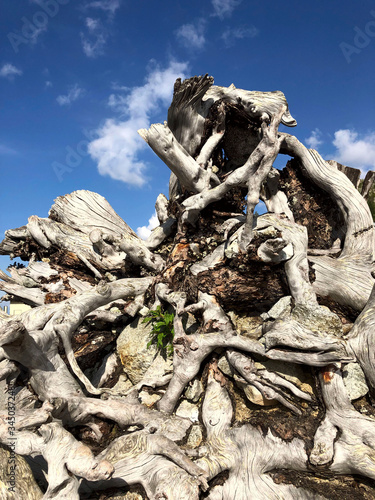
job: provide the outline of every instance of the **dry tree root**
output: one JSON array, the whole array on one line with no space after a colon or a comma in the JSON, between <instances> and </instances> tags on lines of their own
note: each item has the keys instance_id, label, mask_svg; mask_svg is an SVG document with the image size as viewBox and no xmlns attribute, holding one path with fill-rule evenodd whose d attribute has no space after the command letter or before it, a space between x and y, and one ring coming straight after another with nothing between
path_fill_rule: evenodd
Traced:
<instances>
[{"instance_id":1,"label":"dry tree root","mask_svg":"<svg viewBox=\"0 0 375 500\"><path fill-rule=\"evenodd\" d=\"M0 466L7 474L0 477L0 498L50 499L98 498L117 488L125 495L130 486L139 485L150 500L310 499L320 498L319 473L334 478L355 473L350 480L375 492L375 415L366 395L375 385L373 327L375 291L372 274L375 250L373 220L365 199L375 175L367 175L361 195L346 175L353 177L351 168L324 161L316 151L306 149L295 137L278 131L279 125L296 126L282 92L260 92L214 86L212 77L204 76L176 82L167 122L139 132L171 171L169 199L160 194L155 203L160 224L146 241L142 241L101 195L82 190L57 198L47 218L31 216L25 226L7 231L0 252L29 262L27 267L17 264L0 273L2 291L32 307L14 318L0 313ZM280 469L309 477L316 491L272 480ZM272 168L278 153L292 156L287 175ZM312 205L316 211L323 234L310 234L315 226L307 209ZM362 396L367 398L361 414L350 402ZM264 200L269 213L258 216L255 212L259 199ZM346 485L332 498L355 497ZM301 188L296 196L293 182L298 177ZM164 350L166 337L170 338L170 354ZM10 458L19 469L8 468ZM9 483L9 472L18 480Z\"/></svg>"}]
</instances>

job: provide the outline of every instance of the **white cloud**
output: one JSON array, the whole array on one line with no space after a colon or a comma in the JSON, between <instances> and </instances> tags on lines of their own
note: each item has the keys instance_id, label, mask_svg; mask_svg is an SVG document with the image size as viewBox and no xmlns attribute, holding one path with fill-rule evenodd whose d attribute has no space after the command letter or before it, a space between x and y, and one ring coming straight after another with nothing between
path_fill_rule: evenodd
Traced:
<instances>
[{"instance_id":1,"label":"white cloud","mask_svg":"<svg viewBox=\"0 0 375 500\"><path fill-rule=\"evenodd\" d=\"M157 215L156 210L149 220L147 226L138 227L136 231L138 236L142 239L145 240L150 236L152 230L160 225L159 222Z\"/></svg>"},{"instance_id":2,"label":"white cloud","mask_svg":"<svg viewBox=\"0 0 375 500\"><path fill-rule=\"evenodd\" d=\"M86 56L90 58L94 58L100 55L104 55L104 48L107 41L107 37L102 33L96 36L95 41L91 41L87 38L81 33L82 48Z\"/></svg>"},{"instance_id":3,"label":"white cloud","mask_svg":"<svg viewBox=\"0 0 375 500\"><path fill-rule=\"evenodd\" d=\"M100 26L100 21L99 19L95 19L88 17L85 22L88 29L91 33L95 32Z\"/></svg>"},{"instance_id":4,"label":"white cloud","mask_svg":"<svg viewBox=\"0 0 375 500\"><path fill-rule=\"evenodd\" d=\"M5 63L1 68L0 71L0 77L7 78L10 80L14 79L15 76L19 76L22 75L22 70L21 70L17 68L13 65L9 63Z\"/></svg>"},{"instance_id":5,"label":"white cloud","mask_svg":"<svg viewBox=\"0 0 375 500\"><path fill-rule=\"evenodd\" d=\"M187 63L172 61L166 69L156 68L150 72L143 86L128 89L126 95L120 95L112 94L109 99L109 105L118 112L125 115L126 120L107 119L103 125L95 131L98 137L89 144L88 150L92 158L97 162L98 170L101 175L108 175L114 179L120 180L132 185L141 186L146 183L146 164L137 156L145 148L146 144L136 131L140 128L148 128L150 124L150 115L157 110L161 105L166 106L170 103L176 78L184 77L184 73L187 69Z\"/></svg>"},{"instance_id":6,"label":"white cloud","mask_svg":"<svg viewBox=\"0 0 375 500\"><path fill-rule=\"evenodd\" d=\"M177 37L183 45L188 48L201 49L205 44L205 38L204 34L205 26L203 20L199 20L196 25L192 24L185 24L180 27L176 32Z\"/></svg>"},{"instance_id":7,"label":"white cloud","mask_svg":"<svg viewBox=\"0 0 375 500\"><path fill-rule=\"evenodd\" d=\"M104 50L111 32L108 27L114 20L115 13L120 7L121 0L95 0L87 3L84 7L85 10L90 9L95 9L103 11L107 13L107 19L102 22L101 19L95 19L91 17L87 17L85 20L85 24L87 29L87 33L82 32L80 33L83 51L86 56L90 58L94 58L104 54Z\"/></svg>"},{"instance_id":8,"label":"white cloud","mask_svg":"<svg viewBox=\"0 0 375 500\"><path fill-rule=\"evenodd\" d=\"M89 37L81 32L81 36L82 46L84 52L87 57L94 58L100 55L104 54L104 48L107 42L108 36L108 32L99 19L94 19L89 17L85 19L85 23L89 33Z\"/></svg>"},{"instance_id":9,"label":"white cloud","mask_svg":"<svg viewBox=\"0 0 375 500\"><path fill-rule=\"evenodd\" d=\"M108 106L112 108L114 111L127 113L128 107L128 99L129 99L127 95L113 94L112 93L109 97L108 102ZM113 90L121 91L130 92L132 88L122 87L124 88L119 88Z\"/></svg>"},{"instance_id":10,"label":"white cloud","mask_svg":"<svg viewBox=\"0 0 375 500\"><path fill-rule=\"evenodd\" d=\"M242 0L212 0L212 5L214 9L214 16L216 16L220 18L221 19L231 16L232 13L236 6L240 4Z\"/></svg>"},{"instance_id":11,"label":"white cloud","mask_svg":"<svg viewBox=\"0 0 375 500\"><path fill-rule=\"evenodd\" d=\"M321 135L322 135L321 131L317 128L315 128L311 133L311 135L305 139L305 141L308 146L313 149L317 149L319 145L320 145L324 142L321 139Z\"/></svg>"},{"instance_id":12,"label":"white cloud","mask_svg":"<svg viewBox=\"0 0 375 500\"><path fill-rule=\"evenodd\" d=\"M56 99L59 105L63 106L65 105L69 105L73 102L75 101L83 95L85 91L76 84L75 85L71 87L67 95L59 95Z\"/></svg>"},{"instance_id":13,"label":"white cloud","mask_svg":"<svg viewBox=\"0 0 375 500\"><path fill-rule=\"evenodd\" d=\"M224 41L227 47L233 46L236 40L240 39L249 38L254 38L259 34L259 30L254 26L248 27L240 27L232 29L229 28L225 30L221 37Z\"/></svg>"},{"instance_id":14,"label":"white cloud","mask_svg":"<svg viewBox=\"0 0 375 500\"><path fill-rule=\"evenodd\" d=\"M333 143L336 148L336 153L332 156L335 160L348 166L359 168L366 171L367 170L375 168L375 132L368 133L361 138L357 132L347 129L342 129L335 132L335 138Z\"/></svg>"},{"instance_id":15,"label":"white cloud","mask_svg":"<svg viewBox=\"0 0 375 500\"><path fill-rule=\"evenodd\" d=\"M45 88L48 88L53 86L53 85L51 81L47 80L45 83Z\"/></svg>"},{"instance_id":16,"label":"white cloud","mask_svg":"<svg viewBox=\"0 0 375 500\"><path fill-rule=\"evenodd\" d=\"M113 15L120 6L120 0L97 0L95 1L89 2L86 6L86 8L94 8L102 10L109 13L111 15Z\"/></svg>"},{"instance_id":17,"label":"white cloud","mask_svg":"<svg viewBox=\"0 0 375 500\"><path fill-rule=\"evenodd\" d=\"M108 119L103 126L96 131L99 137L90 143L88 147L88 151L92 158L97 162L98 170L101 175L107 175L114 179L122 181L135 186L141 186L146 182L145 173L146 165L141 161L137 159L137 154L143 147L142 140L137 133L137 129L143 127L143 122L138 123L130 120L122 122L114 119Z\"/></svg>"}]
</instances>

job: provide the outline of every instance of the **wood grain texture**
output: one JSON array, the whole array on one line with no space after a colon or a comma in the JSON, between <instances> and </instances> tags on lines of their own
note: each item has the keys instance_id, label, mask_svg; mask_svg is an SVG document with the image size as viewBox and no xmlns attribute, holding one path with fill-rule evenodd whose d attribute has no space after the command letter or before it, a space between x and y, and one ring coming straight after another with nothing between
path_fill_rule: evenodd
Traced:
<instances>
[{"instance_id":1,"label":"wood grain texture","mask_svg":"<svg viewBox=\"0 0 375 500\"><path fill-rule=\"evenodd\" d=\"M171 172L169 200L161 193L155 203L159 226L143 242L101 195L83 189L57 198L46 219L32 215L24 226L6 231L0 253L24 259L29 265L16 264L0 272L0 287L8 296L33 306L18 316L0 315L0 469L6 471L8 456L14 451L22 474L17 477L18 497L7 489L6 480L0 476L0 498L20 498L27 493L31 499L102 499L137 488L143 498L152 500L343 499L375 498L375 416L370 395L375 388L374 328L375 308L373 219L366 201L375 175L367 175L360 194L358 171L333 161L327 162L316 151L307 149L296 137L279 131L279 125L296 126L284 94L215 86L212 77L205 75L176 82L167 122L138 131ZM280 153L291 158L282 172L272 167ZM256 214L258 200L264 200L268 213ZM10 431L16 443L10 447Z\"/></svg>"}]
</instances>

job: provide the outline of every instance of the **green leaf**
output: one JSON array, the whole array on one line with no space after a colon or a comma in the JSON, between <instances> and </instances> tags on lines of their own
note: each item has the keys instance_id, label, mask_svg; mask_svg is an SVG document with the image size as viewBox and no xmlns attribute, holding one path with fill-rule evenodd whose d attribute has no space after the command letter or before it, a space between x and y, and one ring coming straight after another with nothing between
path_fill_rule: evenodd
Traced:
<instances>
[{"instance_id":1,"label":"green leaf","mask_svg":"<svg viewBox=\"0 0 375 500\"><path fill-rule=\"evenodd\" d=\"M166 324L169 325L172 323L174 318L172 314L165 314L164 319Z\"/></svg>"},{"instance_id":2,"label":"green leaf","mask_svg":"<svg viewBox=\"0 0 375 500\"><path fill-rule=\"evenodd\" d=\"M161 347L163 347L163 335L161 334L160 333L157 337L157 345Z\"/></svg>"},{"instance_id":3,"label":"green leaf","mask_svg":"<svg viewBox=\"0 0 375 500\"><path fill-rule=\"evenodd\" d=\"M170 344L173 342L174 334L174 328L173 324L174 320L174 313L163 312L161 306L157 306L156 310L150 310L147 317L142 320L142 323L148 323L153 326L149 335L149 341L147 344L147 348L154 344L156 344L157 349L161 352L169 355L173 353L173 346Z\"/></svg>"}]
</instances>

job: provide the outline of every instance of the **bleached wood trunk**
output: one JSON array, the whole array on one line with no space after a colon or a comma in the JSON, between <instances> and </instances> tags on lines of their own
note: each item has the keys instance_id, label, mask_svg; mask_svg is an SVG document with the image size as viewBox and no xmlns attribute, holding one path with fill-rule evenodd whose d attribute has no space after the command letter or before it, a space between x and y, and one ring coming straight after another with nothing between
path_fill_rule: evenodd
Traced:
<instances>
[{"instance_id":1,"label":"bleached wood trunk","mask_svg":"<svg viewBox=\"0 0 375 500\"><path fill-rule=\"evenodd\" d=\"M46 219L32 215L25 226L7 231L0 253L30 261L27 267L16 265L0 272L1 290L33 307L15 318L0 314L0 389L9 391L0 401L0 469L13 452L23 473L17 476L15 492L8 489L7 477L0 478L0 498L29 498L60 499L97 498L119 488L122 493L133 487L146 499L175 500L208 498L212 500L352 498L354 483L368 499L375 497L375 422L371 392L375 387L373 324L375 307L373 222L367 201L375 173L367 174L360 195L358 172L332 161L327 162L292 136L278 131L279 125L296 126L283 92L260 92L214 86L212 77L205 76L177 82L167 122L138 131L171 172L169 201L162 193L155 202L160 226L143 242L100 194L82 190L57 198ZM161 353L152 345L149 350L143 328L151 332L150 314L158 309L173 315L173 354ZM272 168L278 153L294 157L284 172ZM255 212L259 199L264 200L269 213L258 216ZM321 481L322 474L332 480L332 486ZM34 478L21 455L31 463Z\"/></svg>"}]
</instances>

